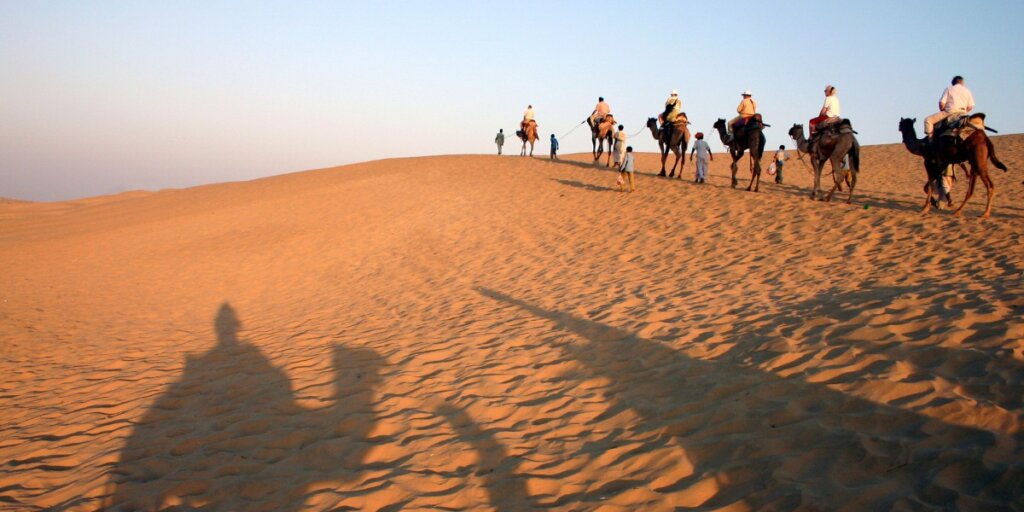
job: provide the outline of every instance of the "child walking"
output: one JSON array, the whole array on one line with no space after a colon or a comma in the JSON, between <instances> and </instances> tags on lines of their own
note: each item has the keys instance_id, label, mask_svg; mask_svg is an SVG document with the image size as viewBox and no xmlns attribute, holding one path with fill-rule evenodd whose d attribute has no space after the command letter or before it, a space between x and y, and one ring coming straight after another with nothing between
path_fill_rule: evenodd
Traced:
<instances>
[{"instance_id":1,"label":"child walking","mask_svg":"<svg viewBox=\"0 0 1024 512\"><path fill-rule=\"evenodd\" d=\"M619 167L620 173L618 180L619 190L624 191L624 186L628 183L629 192L635 192L634 177L634 170L635 168L633 150L632 145L626 148L625 156Z\"/></svg>"},{"instance_id":2,"label":"child walking","mask_svg":"<svg viewBox=\"0 0 1024 512\"><path fill-rule=\"evenodd\" d=\"M783 184L783 171L784 163L787 158L784 145L780 145L778 150L775 155L775 166L776 168L775 183L779 184Z\"/></svg>"},{"instance_id":3,"label":"child walking","mask_svg":"<svg viewBox=\"0 0 1024 512\"><path fill-rule=\"evenodd\" d=\"M558 159L557 152L559 147L559 143L554 134L551 134L550 139L550 159L554 160Z\"/></svg>"}]
</instances>

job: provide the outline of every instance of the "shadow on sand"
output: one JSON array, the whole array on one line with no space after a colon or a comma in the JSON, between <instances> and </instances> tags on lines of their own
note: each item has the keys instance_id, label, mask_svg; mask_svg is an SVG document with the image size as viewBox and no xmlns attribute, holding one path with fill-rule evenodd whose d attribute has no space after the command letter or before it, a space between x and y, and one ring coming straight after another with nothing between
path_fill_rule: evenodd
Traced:
<instances>
[{"instance_id":1,"label":"shadow on sand","mask_svg":"<svg viewBox=\"0 0 1024 512\"><path fill-rule=\"evenodd\" d=\"M198 357L187 357L182 377L161 395L138 423L131 434L112 473L113 492L107 504L111 510L158 510L170 507L227 510L297 510L302 506L307 488L318 481L353 481L361 473L361 462L368 448L367 435L375 423L372 401L384 360L372 350L334 345L332 354L335 373L333 402L319 410L298 406L289 378L252 345L236 337L240 325L233 308L225 302L217 313L215 324L218 342L210 351Z\"/></svg>"},{"instance_id":2,"label":"shadow on sand","mask_svg":"<svg viewBox=\"0 0 1024 512\"><path fill-rule=\"evenodd\" d=\"M832 509L871 510L942 508L959 503L989 510L1009 510L1024 500L1023 435L996 435L991 432L957 425L838 392L825 385L806 382L797 377L785 379L752 367L753 349L771 339L776 328L785 328L794 317L781 316L758 330L740 325L728 338L736 342L735 347L711 360L692 358L664 344L616 327L541 308L490 289L476 288L480 294L547 320L583 339L562 347L585 367L586 377L608 380L609 410L601 415L604 419L632 409L643 421L630 429L639 433L661 431L684 449L694 467L693 473L659 490L665 492L696 488L712 482L717 492L699 507L709 510L741 504L752 510ZM855 295L822 297L786 309L806 316L809 309L822 314L863 298ZM619 440L609 436L589 448L593 454L615 446ZM934 357L957 357L956 351L936 347ZM999 363L997 356L979 356L975 364Z\"/></svg>"},{"instance_id":3,"label":"shadow on sand","mask_svg":"<svg viewBox=\"0 0 1024 512\"><path fill-rule=\"evenodd\" d=\"M374 351L335 343L332 352L335 376L333 397L324 407L312 409L298 404L289 377L251 344L237 338L240 323L233 308L227 302L220 307L214 323L218 343L202 356L186 358L183 374L152 405L130 435L111 474L109 493L102 506L109 510L300 510L310 492L357 481L367 469L364 460L372 443L368 436L377 421L374 397L382 382L381 373L387 362ZM459 442L478 452L479 468L476 473L489 493L496 510L521 511L533 510L522 479L515 475L516 465L492 434L473 421L467 413L443 402L428 409L451 425ZM397 471L413 455L409 454L394 462ZM385 509L399 509L404 503L397 503Z\"/></svg>"}]
</instances>

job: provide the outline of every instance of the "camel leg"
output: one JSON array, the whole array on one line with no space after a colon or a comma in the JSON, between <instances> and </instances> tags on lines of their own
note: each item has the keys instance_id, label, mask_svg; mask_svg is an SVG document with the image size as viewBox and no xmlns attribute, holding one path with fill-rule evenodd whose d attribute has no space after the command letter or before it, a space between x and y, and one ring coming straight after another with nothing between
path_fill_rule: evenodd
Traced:
<instances>
[{"instance_id":1,"label":"camel leg","mask_svg":"<svg viewBox=\"0 0 1024 512\"><path fill-rule=\"evenodd\" d=\"M810 195L811 200L816 200L820 189L820 178L824 162L820 161L815 157L811 157L811 163L813 168L814 174L814 181Z\"/></svg>"},{"instance_id":2,"label":"camel leg","mask_svg":"<svg viewBox=\"0 0 1024 512\"><path fill-rule=\"evenodd\" d=\"M850 168L847 172L846 180L849 188L849 194L847 204L852 204L852 198L853 194L857 181L858 170Z\"/></svg>"},{"instance_id":3,"label":"camel leg","mask_svg":"<svg viewBox=\"0 0 1024 512\"><path fill-rule=\"evenodd\" d=\"M669 149L665 146L663 146L659 141L659 148L661 155L661 169L658 175L660 177L666 177L666 166L665 166Z\"/></svg>"},{"instance_id":4,"label":"camel leg","mask_svg":"<svg viewBox=\"0 0 1024 512\"><path fill-rule=\"evenodd\" d=\"M974 190L977 179L976 169L972 163L972 168L969 177L968 188L964 199L960 206L953 212L953 215L960 216L962 210L972 195Z\"/></svg>"},{"instance_id":5,"label":"camel leg","mask_svg":"<svg viewBox=\"0 0 1024 512\"><path fill-rule=\"evenodd\" d=\"M755 184L755 180L756 178L754 170L754 161L753 154L751 153L748 160L748 169L751 174L750 181L748 185L747 191L751 191Z\"/></svg>"},{"instance_id":6,"label":"camel leg","mask_svg":"<svg viewBox=\"0 0 1024 512\"><path fill-rule=\"evenodd\" d=\"M987 171L981 171L981 178L987 190L987 197L986 208L984 212L981 216L981 218L986 219L990 217L995 192L994 185Z\"/></svg>"},{"instance_id":7,"label":"camel leg","mask_svg":"<svg viewBox=\"0 0 1024 512\"><path fill-rule=\"evenodd\" d=\"M834 193L839 187L840 180L834 180L834 184L832 188L829 193L828 193L824 199L825 202L830 202L832 197Z\"/></svg>"},{"instance_id":8,"label":"camel leg","mask_svg":"<svg viewBox=\"0 0 1024 512\"><path fill-rule=\"evenodd\" d=\"M673 148L674 157L674 161L670 172L668 176L670 178L675 177L676 167L679 161L680 155L677 148ZM682 176L682 171L680 168L680 179Z\"/></svg>"},{"instance_id":9,"label":"camel leg","mask_svg":"<svg viewBox=\"0 0 1024 512\"><path fill-rule=\"evenodd\" d=\"M841 158L837 158L833 155L829 160L832 170L832 174L834 182L834 186L824 199L825 202L830 202L833 195L836 190L842 190L841 185L842 181L846 179L845 173L842 169L842 162Z\"/></svg>"}]
</instances>

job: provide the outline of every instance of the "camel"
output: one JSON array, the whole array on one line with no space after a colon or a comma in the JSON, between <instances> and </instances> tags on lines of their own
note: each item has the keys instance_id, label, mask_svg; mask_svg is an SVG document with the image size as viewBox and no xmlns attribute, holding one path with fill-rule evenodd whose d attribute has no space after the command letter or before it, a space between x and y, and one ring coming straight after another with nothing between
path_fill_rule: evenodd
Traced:
<instances>
[{"instance_id":1,"label":"camel","mask_svg":"<svg viewBox=\"0 0 1024 512\"><path fill-rule=\"evenodd\" d=\"M929 182L926 186L926 198L921 213L929 211L931 197L929 185L935 181L949 165L970 162L968 187L963 203L952 213L959 216L974 191L976 181L980 177L987 190L986 207L980 218L990 218L995 191L993 182L988 172L988 164L990 160L998 168L1007 171L1007 167L996 157L993 144L984 132L991 129L984 126L985 114L978 113L970 116L971 132L963 138L959 135L938 136L929 144L917 138L915 126L916 118L901 118L899 125L905 147L912 153L923 157Z\"/></svg>"},{"instance_id":2,"label":"camel","mask_svg":"<svg viewBox=\"0 0 1024 512\"><path fill-rule=\"evenodd\" d=\"M823 200L829 202L836 190L841 190L841 183L846 180L849 187L848 205L852 202L853 191L856 184L859 171L859 143L848 120L844 119L840 123L837 131L822 131L812 146L804 136L802 124L794 124L789 131L789 135L797 144L797 151L810 154L815 177L814 184L811 194L811 200L817 199L821 191L820 184L822 170L826 161L830 161L833 174L834 186ZM842 161L848 156L848 167L843 169Z\"/></svg>"},{"instance_id":3,"label":"camel","mask_svg":"<svg viewBox=\"0 0 1024 512\"><path fill-rule=\"evenodd\" d=\"M604 144L607 139L608 146L608 154L606 166L610 167L612 154L613 142L613 132L615 125L615 120L613 115L609 114L597 125L589 116L586 121L592 132L592 142L594 161L596 165L604 151Z\"/></svg>"},{"instance_id":4,"label":"camel","mask_svg":"<svg viewBox=\"0 0 1024 512\"><path fill-rule=\"evenodd\" d=\"M760 160L762 156L766 142L763 131L764 124L759 114L749 120L745 125L739 128L732 141L729 143L726 128L726 120L719 118L712 127L717 130L723 144L728 147L732 160L731 166L732 178L731 186L735 188L738 184L737 175L737 162L748 148L750 152L750 164L752 176L747 189L749 192L752 186L755 192L759 192L759 185L761 170Z\"/></svg>"},{"instance_id":5,"label":"camel","mask_svg":"<svg viewBox=\"0 0 1024 512\"><path fill-rule=\"evenodd\" d=\"M670 139L666 141L665 132L659 129L656 118L649 118L647 121L647 126L651 131L652 135L658 142L661 153L661 169L659 176L666 176L665 164L670 150L675 154L675 159L668 177L674 177L676 165L681 162L679 176L681 180L682 172L685 165L686 151L690 135L687 118L684 112L676 118Z\"/></svg>"},{"instance_id":6,"label":"camel","mask_svg":"<svg viewBox=\"0 0 1024 512\"><path fill-rule=\"evenodd\" d=\"M523 142L520 156L526 156L526 144L529 143L530 147L529 156L532 156L535 142L538 140L537 129L537 125L536 121L531 119L527 123L524 129L517 130L516 134Z\"/></svg>"}]
</instances>

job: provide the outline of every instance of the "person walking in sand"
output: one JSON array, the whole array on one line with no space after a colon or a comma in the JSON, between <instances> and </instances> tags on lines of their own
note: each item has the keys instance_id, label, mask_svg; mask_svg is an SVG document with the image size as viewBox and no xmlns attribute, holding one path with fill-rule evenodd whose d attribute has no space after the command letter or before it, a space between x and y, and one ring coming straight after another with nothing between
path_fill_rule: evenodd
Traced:
<instances>
[{"instance_id":1,"label":"person walking in sand","mask_svg":"<svg viewBox=\"0 0 1024 512\"><path fill-rule=\"evenodd\" d=\"M499 131L495 138L495 142L497 146L497 153L499 156L502 155L502 147L504 143L504 138L503 129L499 129Z\"/></svg>"},{"instance_id":2,"label":"person walking in sand","mask_svg":"<svg viewBox=\"0 0 1024 512\"><path fill-rule=\"evenodd\" d=\"M617 129L617 131L614 136L614 149L613 147L614 162L617 168L621 164L625 154L627 135L624 131L624 126L620 124Z\"/></svg>"},{"instance_id":3,"label":"person walking in sand","mask_svg":"<svg viewBox=\"0 0 1024 512\"><path fill-rule=\"evenodd\" d=\"M783 169L785 160L788 158L785 149L785 145L780 145L778 150L775 155L774 160L776 176L775 177L775 183L779 184L783 184Z\"/></svg>"},{"instance_id":4,"label":"person walking in sand","mask_svg":"<svg viewBox=\"0 0 1024 512\"><path fill-rule=\"evenodd\" d=\"M626 148L626 152L625 157L619 167L620 175L617 181L620 192L625 191L624 188L628 183L629 190L627 191L631 193L636 190L634 180L634 173L635 165L634 160L633 149L631 146Z\"/></svg>"},{"instance_id":5,"label":"person walking in sand","mask_svg":"<svg viewBox=\"0 0 1024 512\"><path fill-rule=\"evenodd\" d=\"M713 162L713 155L708 144L704 139L704 133L698 132L695 136L696 140L691 151L691 160L696 153L696 166L695 183L705 183L706 179L709 160Z\"/></svg>"},{"instance_id":6,"label":"person walking in sand","mask_svg":"<svg viewBox=\"0 0 1024 512\"><path fill-rule=\"evenodd\" d=\"M550 159L554 160L558 160L557 153L559 146L558 141L554 134L551 134L550 139Z\"/></svg>"}]
</instances>

